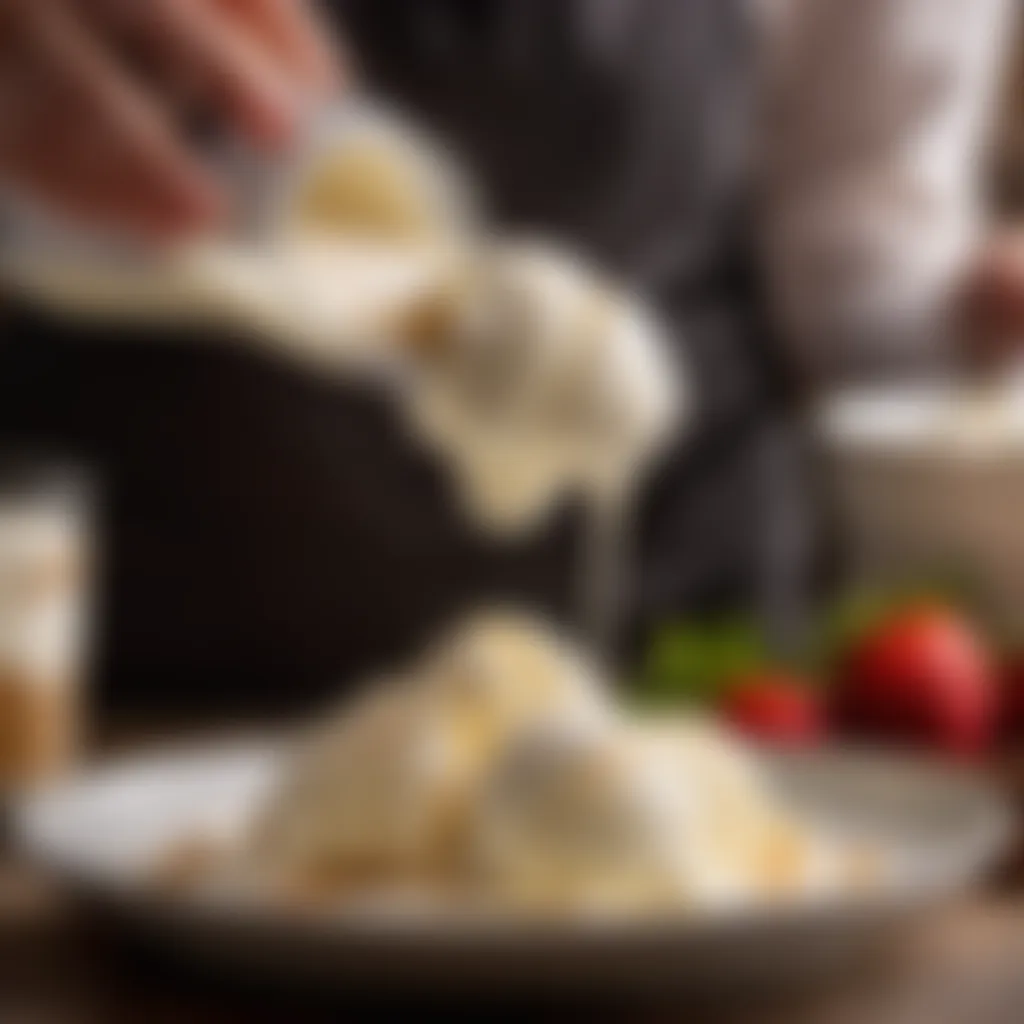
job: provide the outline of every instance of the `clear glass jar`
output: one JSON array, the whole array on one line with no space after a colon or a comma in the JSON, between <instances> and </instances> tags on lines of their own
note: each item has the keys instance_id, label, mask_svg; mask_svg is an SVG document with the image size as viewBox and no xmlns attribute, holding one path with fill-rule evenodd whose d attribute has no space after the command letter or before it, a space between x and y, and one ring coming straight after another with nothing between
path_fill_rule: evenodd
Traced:
<instances>
[{"instance_id":1,"label":"clear glass jar","mask_svg":"<svg viewBox=\"0 0 1024 1024\"><path fill-rule=\"evenodd\" d=\"M92 490L85 478L70 468L39 459L0 455L0 792L9 793L43 782L64 771L74 760L81 734L82 697L87 669L92 608L92 569L95 559L92 536Z\"/></svg>"}]
</instances>

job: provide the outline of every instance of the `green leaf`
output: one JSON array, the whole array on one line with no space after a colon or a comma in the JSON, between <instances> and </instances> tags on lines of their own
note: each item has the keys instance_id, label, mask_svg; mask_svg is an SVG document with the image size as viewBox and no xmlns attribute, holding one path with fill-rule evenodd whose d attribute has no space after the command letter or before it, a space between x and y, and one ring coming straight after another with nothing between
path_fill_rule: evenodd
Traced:
<instances>
[{"instance_id":1,"label":"green leaf","mask_svg":"<svg viewBox=\"0 0 1024 1024\"><path fill-rule=\"evenodd\" d=\"M715 698L738 676L764 665L767 660L767 651L762 632L749 622L739 618L706 623L673 622L661 626L651 638L634 692L646 704L705 703Z\"/></svg>"}]
</instances>

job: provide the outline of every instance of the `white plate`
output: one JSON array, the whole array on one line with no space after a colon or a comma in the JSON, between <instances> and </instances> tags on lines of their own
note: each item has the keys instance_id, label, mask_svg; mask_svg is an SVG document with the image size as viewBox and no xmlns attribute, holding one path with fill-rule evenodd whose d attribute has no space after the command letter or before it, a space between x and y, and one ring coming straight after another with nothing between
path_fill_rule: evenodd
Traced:
<instances>
[{"instance_id":1,"label":"white plate","mask_svg":"<svg viewBox=\"0 0 1024 1024\"><path fill-rule=\"evenodd\" d=\"M385 982L391 990L423 984L459 991L631 990L668 985L711 989L782 978L807 978L851 961L980 874L1007 846L1014 823L1005 803L977 778L945 767L871 755L826 752L773 758L768 764L782 786L825 826L868 838L891 852L903 866L898 879L856 900L713 918L678 915L615 922L468 921L436 910L412 916L357 908L329 914L226 906L207 899L168 893L152 882L153 867L173 844L199 832L230 827L260 796L273 777L278 748L268 743L183 749L124 760L93 771L28 801L15 815L16 829L30 852L136 927L188 954L248 976L331 986Z\"/></svg>"}]
</instances>

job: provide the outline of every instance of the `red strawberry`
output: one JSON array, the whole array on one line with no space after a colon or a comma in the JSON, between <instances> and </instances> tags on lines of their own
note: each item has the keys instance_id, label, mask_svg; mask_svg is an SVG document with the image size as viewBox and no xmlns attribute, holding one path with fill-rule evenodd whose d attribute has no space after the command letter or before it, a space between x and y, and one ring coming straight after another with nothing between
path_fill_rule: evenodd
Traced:
<instances>
[{"instance_id":1,"label":"red strawberry","mask_svg":"<svg viewBox=\"0 0 1024 1024\"><path fill-rule=\"evenodd\" d=\"M780 671L762 671L742 677L725 695L722 710L725 719L740 732L754 739L784 746L803 746L816 743L823 737L825 730L824 714L818 695L805 681Z\"/></svg>"},{"instance_id":2,"label":"red strawberry","mask_svg":"<svg viewBox=\"0 0 1024 1024\"><path fill-rule=\"evenodd\" d=\"M835 708L838 721L852 734L878 739L904 741L948 753L963 755L978 754L990 748L996 722L997 688L994 670L986 647L967 621L950 608L934 605L918 605L901 610L874 627L853 644L842 660L835 695Z\"/></svg>"}]
</instances>

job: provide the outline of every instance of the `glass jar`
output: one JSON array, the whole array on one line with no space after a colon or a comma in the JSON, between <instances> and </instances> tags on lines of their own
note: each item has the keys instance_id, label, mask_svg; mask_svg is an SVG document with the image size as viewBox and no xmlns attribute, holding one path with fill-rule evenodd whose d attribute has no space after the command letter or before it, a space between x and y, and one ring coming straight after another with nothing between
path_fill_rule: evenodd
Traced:
<instances>
[{"instance_id":1,"label":"glass jar","mask_svg":"<svg viewBox=\"0 0 1024 1024\"><path fill-rule=\"evenodd\" d=\"M71 765L79 745L91 617L91 581L94 558L91 524L91 490L82 476L69 468L22 457L0 456L0 792L9 793L47 781Z\"/></svg>"}]
</instances>

